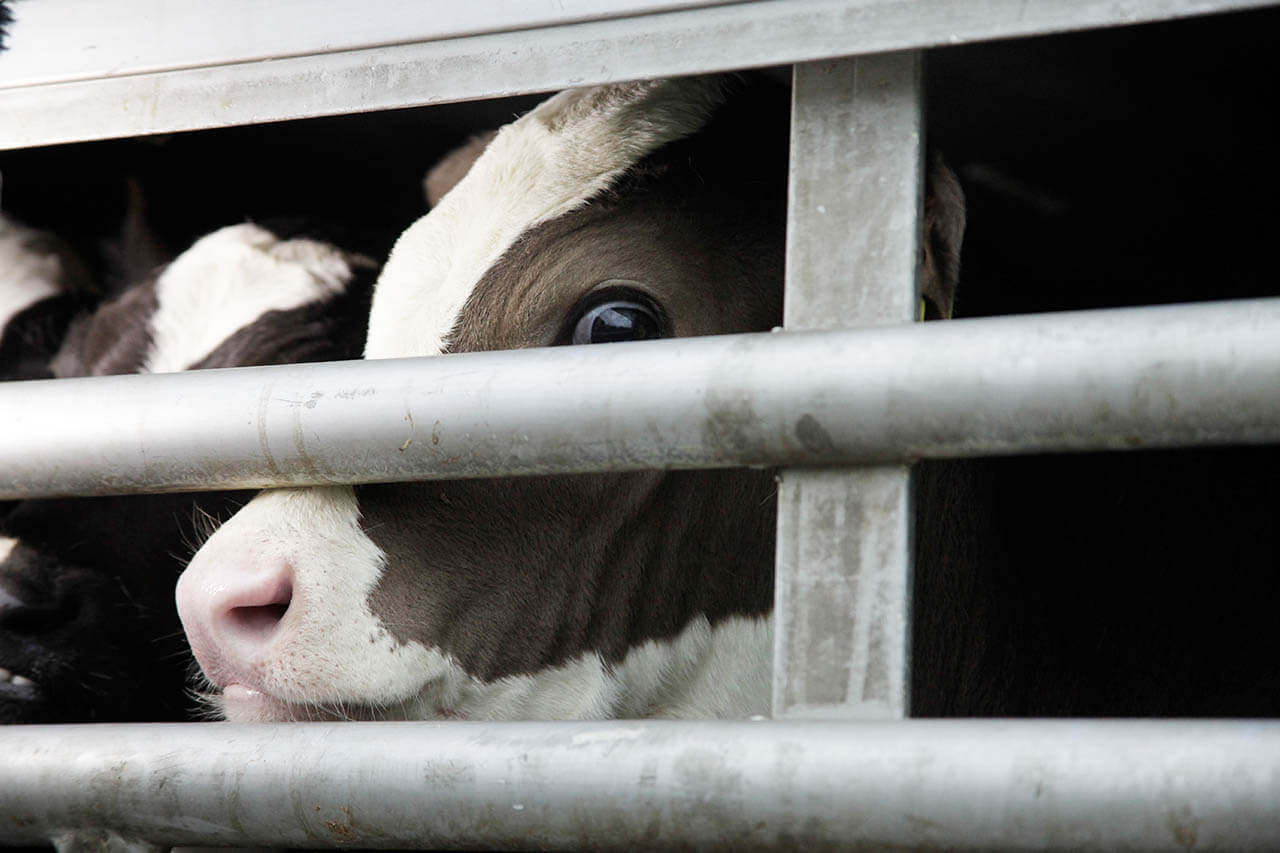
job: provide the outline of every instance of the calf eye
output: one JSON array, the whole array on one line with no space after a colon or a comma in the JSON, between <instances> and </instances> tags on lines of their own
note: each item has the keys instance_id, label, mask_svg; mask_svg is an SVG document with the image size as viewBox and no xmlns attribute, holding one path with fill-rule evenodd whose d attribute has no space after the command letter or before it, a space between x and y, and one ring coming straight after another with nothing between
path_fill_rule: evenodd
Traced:
<instances>
[{"instance_id":1,"label":"calf eye","mask_svg":"<svg viewBox=\"0 0 1280 853\"><path fill-rule=\"evenodd\" d=\"M590 344L652 339L662 337L662 323L653 310L640 303L626 300L611 300L591 307L584 312L575 325L572 340L572 344Z\"/></svg>"},{"instance_id":2,"label":"calf eye","mask_svg":"<svg viewBox=\"0 0 1280 853\"><path fill-rule=\"evenodd\" d=\"M664 312L649 295L636 287L634 282L614 280L596 289L580 306L577 318L561 337L561 342L575 344L592 344L655 339L671 336L671 328Z\"/></svg>"}]
</instances>

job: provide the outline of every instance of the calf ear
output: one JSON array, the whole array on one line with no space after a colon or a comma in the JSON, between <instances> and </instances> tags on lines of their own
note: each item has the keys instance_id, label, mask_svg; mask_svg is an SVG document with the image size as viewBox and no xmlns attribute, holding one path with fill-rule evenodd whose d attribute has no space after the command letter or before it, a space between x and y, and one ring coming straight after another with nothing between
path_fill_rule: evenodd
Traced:
<instances>
[{"instance_id":1,"label":"calf ear","mask_svg":"<svg viewBox=\"0 0 1280 853\"><path fill-rule=\"evenodd\" d=\"M465 144L449 153L429 171L424 181L424 189L429 207L434 208L443 196L465 176L499 131L491 130L473 137Z\"/></svg>"},{"instance_id":2,"label":"calf ear","mask_svg":"<svg viewBox=\"0 0 1280 853\"><path fill-rule=\"evenodd\" d=\"M107 248L108 272L107 291L109 295L119 295L136 284L156 276L163 267L173 260L175 254L168 251L149 221L148 200L140 180L135 176L129 176L126 183L126 204L118 238Z\"/></svg>"},{"instance_id":3,"label":"calf ear","mask_svg":"<svg viewBox=\"0 0 1280 853\"><path fill-rule=\"evenodd\" d=\"M961 246L966 222L964 194L957 178L937 154L931 156L926 182L921 253L921 290L924 319L950 319L953 313L959 276Z\"/></svg>"}]
</instances>

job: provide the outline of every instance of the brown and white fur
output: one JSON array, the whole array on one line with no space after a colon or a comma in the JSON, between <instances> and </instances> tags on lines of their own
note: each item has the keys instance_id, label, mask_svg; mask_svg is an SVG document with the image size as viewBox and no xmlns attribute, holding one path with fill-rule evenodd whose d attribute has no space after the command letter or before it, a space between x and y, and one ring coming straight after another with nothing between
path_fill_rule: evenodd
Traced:
<instances>
[{"instance_id":1,"label":"brown and white fur","mask_svg":"<svg viewBox=\"0 0 1280 853\"><path fill-rule=\"evenodd\" d=\"M774 485L770 472L737 470L610 474L280 490L263 493L215 532L180 580L177 602L194 652L226 717L239 721L341 718L512 719L745 716L767 711L770 680ZM463 150L427 183L439 206L401 235L375 290L365 357L386 358L568 344L576 321L599 300L623 292L653 307L669 336L765 331L780 323L787 144L785 91L742 93L732 79L701 78L622 84L560 93L496 134ZM958 236L957 208L939 217L941 234Z\"/></svg>"}]
</instances>

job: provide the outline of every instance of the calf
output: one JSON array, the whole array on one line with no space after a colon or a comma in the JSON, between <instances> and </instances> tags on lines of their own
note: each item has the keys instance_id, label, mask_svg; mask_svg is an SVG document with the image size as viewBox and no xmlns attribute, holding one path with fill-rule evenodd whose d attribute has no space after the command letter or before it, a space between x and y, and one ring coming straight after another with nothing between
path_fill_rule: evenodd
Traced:
<instances>
[{"instance_id":1,"label":"calf","mask_svg":"<svg viewBox=\"0 0 1280 853\"><path fill-rule=\"evenodd\" d=\"M770 472L730 470L631 473L278 490L260 495L210 537L179 582L177 603L215 706L233 721L354 718L557 718L741 716L768 711L775 506ZM379 358L769 330L780 323L787 168L787 92L764 85L742 92L739 79L705 78L625 84L560 93L498 133L465 148L427 181L438 206L401 236L377 284L365 357ZM962 215L954 193L936 196L930 270L954 254Z\"/></svg>"},{"instance_id":2,"label":"calf","mask_svg":"<svg viewBox=\"0 0 1280 853\"><path fill-rule=\"evenodd\" d=\"M187 716L186 661L171 595L175 578L213 518L225 517L246 501L250 493L195 494L19 501L0 522L0 722L118 721L179 719ZM313 239L294 239L251 224L226 228L200 240L156 277L138 283L96 310L76 318L55 354L38 347L46 372L62 377L225 367L354 357L360 350L374 263Z\"/></svg>"}]
</instances>

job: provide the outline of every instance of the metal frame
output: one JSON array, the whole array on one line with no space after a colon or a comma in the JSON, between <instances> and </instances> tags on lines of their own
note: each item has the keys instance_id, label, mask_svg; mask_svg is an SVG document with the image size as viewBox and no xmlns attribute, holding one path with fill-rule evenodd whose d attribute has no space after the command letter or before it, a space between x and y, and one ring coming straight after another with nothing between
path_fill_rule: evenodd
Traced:
<instances>
[{"instance_id":1,"label":"metal frame","mask_svg":"<svg viewBox=\"0 0 1280 853\"><path fill-rule=\"evenodd\" d=\"M922 191L922 58L917 51L796 65L794 73L784 327L789 330L910 324L920 299L918 234ZM784 469L779 475L773 707L774 718L829 717L901 719L909 713L911 535L911 476L909 466L894 465L859 469Z\"/></svg>"},{"instance_id":2,"label":"metal frame","mask_svg":"<svg viewBox=\"0 0 1280 853\"><path fill-rule=\"evenodd\" d=\"M317 43L308 55L43 84L4 86L5 73L0 65L0 149L471 100L636 79L780 65L933 46L1157 20L1271 5L1272 0L756 0L725 5L557 26L332 52ZM111 9L118 17L128 14L128 3L115 3ZM56 29L42 38L57 39Z\"/></svg>"},{"instance_id":3,"label":"metal frame","mask_svg":"<svg viewBox=\"0 0 1280 853\"><path fill-rule=\"evenodd\" d=\"M73 847L83 830L110 825L127 837L179 843L413 846L899 846L1146 849L1279 847L1280 723L908 721L910 472L900 462L921 456L1280 439L1280 300L908 327L917 299L913 270L920 182L919 47L1270 5L1202 0L917 0L768 0L379 47L317 48L273 63L228 56L219 64L0 87L0 148L471 99L635 78L797 62L787 293L787 329L898 324L893 328L651 344L645 364L673 358L696 377L684 388L653 371L653 394L628 393L665 432L646 441L589 409L569 424L562 401L534 426L503 422L501 407L478 389L527 386L550 368L574 370L564 394L637 351L621 345L590 365L571 352L481 356L44 383L1 389L0 497L665 466L877 462L872 468L786 468L780 487L775 716L827 722L43 727L0 730L0 842L25 843L52 835ZM716 404L750 409L759 432L730 442L706 440ZM102 437L56 426L65 412L91 406L108 421ZM352 445L341 426L357 416L382 424L377 452ZM239 400L231 423L194 405L213 386ZM186 393L188 417L156 423L147 404ZM189 453L200 420L235 451ZM865 242L831 240L856 208ZM180 428L188 456L164 448L163 433ZM432 413L405 429L405 407ZM568 452L566 436L582 430L589 439ZM864 220L866 205L884 204L884 213ZM824 374L822 363L859 366ZM1035 347L1037 369L1020 356ZM479 368L483 383L459 378Z\"/></svg>"}]
</instances>

